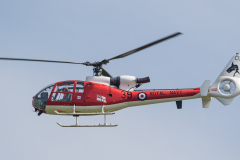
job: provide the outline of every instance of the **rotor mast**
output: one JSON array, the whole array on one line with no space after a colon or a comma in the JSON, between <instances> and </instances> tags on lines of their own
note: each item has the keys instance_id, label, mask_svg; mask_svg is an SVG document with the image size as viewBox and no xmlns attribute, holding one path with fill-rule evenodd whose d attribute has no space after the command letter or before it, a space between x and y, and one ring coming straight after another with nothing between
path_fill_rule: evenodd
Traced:
<instances>
[{"instance_id":1,"label":"rotor mast","mask_svg":"<svg viewBox=\"0 0 240 160\"><path fill-rule=\"evenodd\" d=\"M93 75L96 76L101 76L102 74L107 75L105 73L109 74L102 68L103 63L104 64L106 64L110 62L109 60L104 60L100 62L99 61L95 62L92 63L87 61L88 62L83 63L84 65L89 66L93 66ZM110 76L110 77L112 76L108 75L106 76Z\"/></svg>"}]
</instances>

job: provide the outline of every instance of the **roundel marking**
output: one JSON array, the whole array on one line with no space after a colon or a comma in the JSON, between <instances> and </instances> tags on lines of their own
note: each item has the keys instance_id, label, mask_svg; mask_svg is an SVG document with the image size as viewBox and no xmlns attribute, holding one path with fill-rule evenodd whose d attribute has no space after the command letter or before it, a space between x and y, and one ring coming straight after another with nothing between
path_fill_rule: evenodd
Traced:
<instances>
[{"instance_id":1,"label":"roundel marking","mask_svg":"<svg viewBox=\"0 0 240 160\"><path fill-rule=\"evenodd\" d=\"M147 94L143 92L142 92L138 94L138 99L142 101L143 101L147 98Z\"/></svg>"}]
</instances>

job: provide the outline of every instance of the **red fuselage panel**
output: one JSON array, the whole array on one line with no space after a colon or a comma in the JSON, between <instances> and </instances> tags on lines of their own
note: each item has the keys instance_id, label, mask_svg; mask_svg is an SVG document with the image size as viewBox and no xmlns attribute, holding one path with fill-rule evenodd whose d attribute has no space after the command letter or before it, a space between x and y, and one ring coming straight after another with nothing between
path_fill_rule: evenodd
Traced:
<instances>
[{"instance_id":1,"label":"red fuselage panel","mask_svg":"<svg viewBox=\"0 0 240 160\"><path fill-rule=\"evenodd\" d=\"M91 106L108 105L126 102L133 101L142 101L146 100L163 99L169 98L186 97L193 96L199 93L200 93L200 88L190 89L186 89L180 90L182 89L172 90L164 90L132 91L126 91L111 87L106 85L90 82L86 82L80 81L85 84L84 85L84 92L80 93L79 92L75 92L74 88L71 93L72 97L71 101L53 101L53 90L47 102L47 105L51 105L72 106L76 103L76 106ZM74 87L76 87L76 81Z\"/></svg>"}]
</instances>

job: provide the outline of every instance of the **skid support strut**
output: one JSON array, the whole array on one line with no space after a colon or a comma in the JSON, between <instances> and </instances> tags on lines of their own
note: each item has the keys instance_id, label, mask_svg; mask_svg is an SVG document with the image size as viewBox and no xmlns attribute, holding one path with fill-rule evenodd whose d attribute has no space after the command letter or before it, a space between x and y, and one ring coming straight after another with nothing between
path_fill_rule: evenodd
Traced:
<instances>
[{"instance_id":1,"label":"skid support strut","mask_svg":"<svg viewBox=\"0 0 240 160\"><path fill-rule=\"evenodd\" d=\"M64 127L114 127L119 125L115 124L110 124L112 123L108 124L106 122L106 115L112 115L116 113L112 112L106 112L104 111L105 107L104 105L102 108L102 112L90 113L76 113L75 111L75 107L76 107L74 104L73 109L73 113L60 113L56 111L54 112L58 115L63 115L76 117L76 124L74 125L63 125L58 122L57 123L59 126ZM78 122L78 117L82 115L86 116L95 115L104 115L104 124L90 125L79 125Z\"/></svg>"},{"instance_id":2,"label":"skid support strut","mask_svg":"<svg viewBox=\"0 0 240 160\"><path fill-rule=\"evenodd\" d=\"M106 114L104 114L104 125L106 125ZM106 113L104 111L105 107L104 105L102 108L102 113Z\"/></svg>"}]
</instances>

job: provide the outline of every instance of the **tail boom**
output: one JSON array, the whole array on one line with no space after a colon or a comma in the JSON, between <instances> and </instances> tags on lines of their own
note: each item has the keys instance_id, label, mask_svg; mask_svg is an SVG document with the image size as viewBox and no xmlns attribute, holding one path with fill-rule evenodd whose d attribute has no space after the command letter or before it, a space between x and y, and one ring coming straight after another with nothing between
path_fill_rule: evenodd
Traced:
<instances>
[{"instance_id":1,"label":"tail boom","mask_svg":"<svg viewBox=\"0 0 240 160\"><path fill-rule=\"evenodd\" d=\"M190 99L201 98L200 90L199 86L198 88L191 89L187 89L165 90L148 90L136 91L132 92L132 98L127 101L129 107L132 106L146 105L151 104L168 102L175 101L179 101L186 100Z\"/></svg>"}]
</instances>

